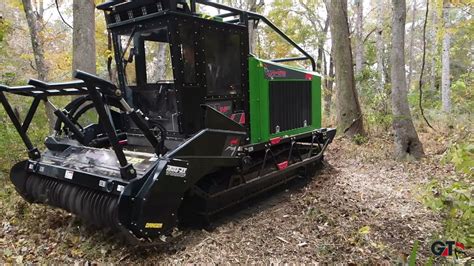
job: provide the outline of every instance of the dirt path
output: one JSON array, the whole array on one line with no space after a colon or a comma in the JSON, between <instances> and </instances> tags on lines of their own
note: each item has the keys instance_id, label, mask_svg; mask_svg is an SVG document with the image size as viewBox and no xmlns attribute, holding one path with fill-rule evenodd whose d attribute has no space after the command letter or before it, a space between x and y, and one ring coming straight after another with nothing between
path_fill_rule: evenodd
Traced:
<instances>
[{"instance_id":1,"label":"dirt path","mask_svg":"<svg viewBox=\"0 0 474 266\"><path fill-rule=\"evenodd\" d=\"M131 248L111 240L109 235L80 227L71 216L60 211L38 206L27 206L9 189L5 190L10 200L2 200L0 211L5 214L0 231L0 249L8 250L0 259L6 261L22 260L28 262L59 260L69 262L84 260L92 261L151 262L189 263L204 262L218 263L223 262L239 263L260 262L354 262L395 262L404 260L411 250L413 244L416 240L420 241L419 259L424 260L430 255L429 246L440 229L439 216L427 209L419 202L417 189L432 178L440 178L452 169L439 166L438 147L427 148L428 157L420 162L399 163L390 159L391 141L379 139L360 146L345 140L337 140L328 148L326 167L305 186L294 185L248 207L233 211L215 222L210 230L196 229L185 229L179 238L161 247L147 250ZM6 210L15 204L15 210ZM25 212L23 222L19 217Z\"/></svg>"}]
</instances>

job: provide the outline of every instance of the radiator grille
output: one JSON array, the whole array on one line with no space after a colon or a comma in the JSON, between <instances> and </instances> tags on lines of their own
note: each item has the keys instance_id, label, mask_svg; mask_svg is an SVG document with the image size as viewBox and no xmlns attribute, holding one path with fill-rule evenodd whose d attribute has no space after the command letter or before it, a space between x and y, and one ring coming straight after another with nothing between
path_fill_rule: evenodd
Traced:
<instances>
[{"instance_id":1,"label":"radiator grille","mask_svg":"<svg viewBox=\"0 0 474 266\"><path fill-rule=\"evenodd\" d=\"M270 130L271 134L307 126L311 125L311 81L270 81L269 88L270 112Z\"/></svg>"}]
</instances>

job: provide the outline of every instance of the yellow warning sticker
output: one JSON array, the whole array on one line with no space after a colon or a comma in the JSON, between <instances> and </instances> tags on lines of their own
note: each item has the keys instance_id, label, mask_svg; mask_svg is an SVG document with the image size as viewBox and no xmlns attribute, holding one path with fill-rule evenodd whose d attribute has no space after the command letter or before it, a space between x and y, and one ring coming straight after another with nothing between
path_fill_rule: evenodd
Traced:
<instances>
[{"instance_id":1,"label":"yellow warning sticker","mask_svg":"<svg viewBox=\"0 0 474 266\"><path fill-rule=\"evenodd\" d=\"M129 157L127 156L126 158L129 163L134 164L139 164L143 162L144 160L145 159L134 157Z\"/></svg>"},{"instance_id":2,"label":"yellow warning sticker","mask_svg":"<svg viewBox=\"0 0 474 266\"><path fill-rule=\"evenodd\" d=\"M160 229L164 226L163 225L162 223L146 223L145 226L145 228L154 229Z\"/></svg>"}]
</instances>

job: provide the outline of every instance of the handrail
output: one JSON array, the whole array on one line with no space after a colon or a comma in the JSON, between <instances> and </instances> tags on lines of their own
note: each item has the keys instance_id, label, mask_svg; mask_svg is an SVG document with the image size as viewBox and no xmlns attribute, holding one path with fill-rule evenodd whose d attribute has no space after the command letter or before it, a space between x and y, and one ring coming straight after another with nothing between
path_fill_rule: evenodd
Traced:
<instances>
[{"instance_id":1,"label":"handrail","mask_svg":"<svg viewBox=\"0 0 474 266\"><path fill-rule=\"evenodd\" d=\"M295 48L304 55L305 55L307 59L311 62L313 72L314 71L316 71L316 63L314 58L310 55L302 48L297 44L289 37L286 35L278 28L271 22L265 17L259 14L251 12L247 12L251 15L249 18L253 17L261 20L271 28Z\"/></svg>"},{"instance_id":2,"label":"handrail","mask_svg":"<svg viewBox=\"0 0 474 266\"><path fill-rule=\"evenodd\" d=\"M308 60L308 58L306 57L293 57L289 58L284 58L272 59L269 61L276 62L286 62L297 61Z\"/></svg>"}]
</instances>

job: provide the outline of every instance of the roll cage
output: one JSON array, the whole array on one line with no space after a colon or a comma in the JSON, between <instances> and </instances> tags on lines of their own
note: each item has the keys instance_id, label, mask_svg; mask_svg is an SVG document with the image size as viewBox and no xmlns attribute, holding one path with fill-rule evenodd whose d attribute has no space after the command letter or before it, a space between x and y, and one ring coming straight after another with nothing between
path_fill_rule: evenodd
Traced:
<instances>
[{"instance_id":1,"label":"roll cage","mask_svg":"<svg viewBox=\"0 0 474 266\"><path fill-rule=\"evenodd\" d=\"M97 7L105 12L108 29L112 35L117 66L119 87L123 90L126 99L133 106L142 110L153 120L160 121L168 131L167 135L179 138L186 138L203 128L203 105L211 106L229 117L233 117L250 132L249 117L249 100L248 57L252 56L249 50L249 36L248 29L251 21L260 21L266 24L291 45L303 54L303 57L273 59L274 62L284 62L302 60L309 60L314 70L315 62L312 57L264 17L256 13L246 11L203 0L192 0L188 2L177 0L163 1L144 0L131 2L119 1L109 1ZM159 42L167 46L173 79L169 82L151 82L146 62L147 52L146 42ZM227 12L211 18L205 18L196 11L198 5L210 6ZM133 44L133 49L127 50L127 37ZM134 72L135 82L131 82L130 72ZM134 69L130 70L132 64L134 64ZM154 103L151 99L157 99Z\"/></svg>"}]
</instances>

